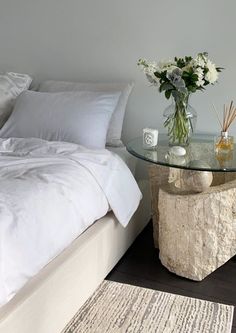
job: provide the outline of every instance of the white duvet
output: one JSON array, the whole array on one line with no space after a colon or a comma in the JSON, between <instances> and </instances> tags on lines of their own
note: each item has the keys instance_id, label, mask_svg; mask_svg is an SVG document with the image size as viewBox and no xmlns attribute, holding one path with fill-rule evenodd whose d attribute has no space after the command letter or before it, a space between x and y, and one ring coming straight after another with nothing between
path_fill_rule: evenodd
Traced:
<instances>
[{"instance_id":1,"label":"white duvet","mask_svg":"<svg viewBox=\"0 0 236 333\"><path fill-rule=\"evenodd\" d=\"M106 150L90 150L75 144L60 142L50 142L37 139L13 139L0 139L0 306L12 298L21 287L44 266L65 248L79 235L96 220L105 215L109 209L112 209L118 220L123 226L127 225L131 217L137 208L141 197L140 191L130 171L123 161L116 155Z\"/></svg>"}]
</instances>

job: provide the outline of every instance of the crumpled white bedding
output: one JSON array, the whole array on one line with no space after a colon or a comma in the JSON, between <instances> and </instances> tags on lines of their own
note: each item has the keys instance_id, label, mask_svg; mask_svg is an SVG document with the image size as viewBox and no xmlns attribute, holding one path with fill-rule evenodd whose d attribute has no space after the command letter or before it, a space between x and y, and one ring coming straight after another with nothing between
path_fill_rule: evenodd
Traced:
<instances>
[{"instance_id":1,"label":"crumpled white bedding","mask_svg":"<svg viewBox=\"0 0 236 333\"><path fill-rule=\"evenodd\" d=\"M62 142L50 142L38 139L23 139L11 138L9 139L0 139L0 305L4 304L13 297L18 290L33 276L65 248L79 235L96 220L105 215L109 209L112 209L118 220L125 227L140 203L141 193L131 173L125 163L115 154L106 150L89 150L79 145Z\"/></svg>"}]
</instances>

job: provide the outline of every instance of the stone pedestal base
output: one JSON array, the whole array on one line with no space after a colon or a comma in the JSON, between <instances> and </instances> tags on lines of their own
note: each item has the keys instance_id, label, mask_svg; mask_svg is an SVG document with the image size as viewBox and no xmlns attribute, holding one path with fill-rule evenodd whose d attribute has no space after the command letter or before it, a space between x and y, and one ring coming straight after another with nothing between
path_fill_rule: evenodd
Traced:
<instances>
[{"instance_id":1,"label":"stone pedestal base","mask_svg":"<svg viewBox=\"0 0 236 333\"><path fill-rule=\"evenodd\" d=\"M161 186L168 183L169 175L169 169L168 167L164 167L160 165L149 164L148 168L149 178L151 189L151 200L152 212L153 232L154 244L155 248L159 248L159 217L158 204L159 192L160 186Z\"/></svg>"},{"instance_id":2,"label":"stone pedestal base","mask_svg":"<svg viewBox=\"0 0 236 333\"><path fill-rule=\"evenodd\" d=\"M160 259L163 265L176 274L193 280L200 281L227 261L236 254L236 181L232 181L225 184L211 187L206 191L198 194L187 193L173 193L172 189L168 186L162 186L159 190L159 199L158 203L159 211L159 239Z\"/></svg>"},{"instance_id":3,"label":"stone pedestal base","mask_svg":"<svg viewBox=\"0 0 236 333\"><path fill-rule=\"evenodd\" d=\"M177 188L173 184L167 184L176 173L176 169L172 169L164 166L149 164L149 171L152 199L153 223L154 243L156 248L160 248L160 258L164 266L172 272L184 277L194 280L200 281L227 261L236 254L236 173L220 172L213 173L213 181L211 186L203 192L197 194L193 192ZM189 171L186 171L186 176L188 176ZM180 170L181 174L185 171Z\"/></svg>"}]
</instances>

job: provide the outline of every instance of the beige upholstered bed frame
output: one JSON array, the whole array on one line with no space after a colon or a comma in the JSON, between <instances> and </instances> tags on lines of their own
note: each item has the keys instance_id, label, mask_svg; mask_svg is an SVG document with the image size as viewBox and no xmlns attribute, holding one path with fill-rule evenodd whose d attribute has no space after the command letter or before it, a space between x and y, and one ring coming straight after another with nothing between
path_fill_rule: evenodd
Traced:
<instances>
[{"instance_id":1,"label":"beige upholstered bed frame","mask_svg":"<svg viewBox=\"0 0 236 333\"><path fill-rule=\"evenodd\" d=\"M123 255L150 219L149 194L149 187L147 181L142 181L139 185L144 195L143 199L138 210L127 227L123 228L117 221L111 212L94 224L81 235L64 251L43 269L20 290L15 297L0 309L0 333L60 333L63 328L86 300L94 291Z\"/></svg>"}]
</instances>

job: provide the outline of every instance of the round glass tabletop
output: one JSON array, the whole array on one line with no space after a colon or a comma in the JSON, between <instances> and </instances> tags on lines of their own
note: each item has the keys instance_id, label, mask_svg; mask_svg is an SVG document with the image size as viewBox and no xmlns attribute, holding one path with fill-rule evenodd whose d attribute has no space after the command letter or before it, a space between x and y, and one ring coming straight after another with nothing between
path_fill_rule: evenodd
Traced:
<instances>
[{"instance_id":1,"label":"round glass tabletop","mask_svg":"<svg viewBox=\"0 0 236 333\"><path fill-rule=\"evenodd\" d=\"M159 134L157 147L154 149L147 149L143 147L143 141L141 137L131 140L127 145L128 152L140 159L153 163L165 166L190 170L196 170L220 172L236 172L236 152L235 145L233 150L224 154L218 154L215 152L214 135L196 134L192 136L190 144L186 147L186 155L181 157L174 155L170 152L171 146L169 146L167 134Z\"/></svg>"}]
</instances>

